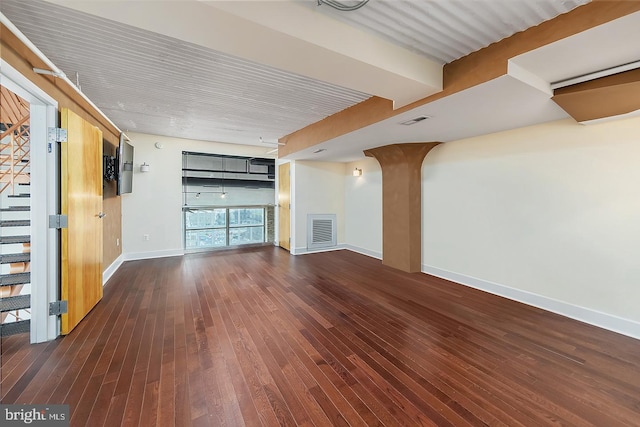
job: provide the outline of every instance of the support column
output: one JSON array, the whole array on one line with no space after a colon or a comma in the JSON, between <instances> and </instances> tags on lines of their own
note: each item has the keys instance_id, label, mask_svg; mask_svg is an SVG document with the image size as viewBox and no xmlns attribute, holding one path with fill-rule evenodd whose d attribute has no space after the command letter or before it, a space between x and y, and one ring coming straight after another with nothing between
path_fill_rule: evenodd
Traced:
<instances>
[{"instance_id":1,"label":"support column","mask_svg":"<svg viewBox=\"0 0 640 427\"><path fill-rule=\"evenodd\" d=\"M407 272L421 272L421 170L423 160L429 151L441 142L422 143L393 144L363 151L366 156L375 158L381 166L383 179L383 264Z\"/></svg>"}]
</instances>

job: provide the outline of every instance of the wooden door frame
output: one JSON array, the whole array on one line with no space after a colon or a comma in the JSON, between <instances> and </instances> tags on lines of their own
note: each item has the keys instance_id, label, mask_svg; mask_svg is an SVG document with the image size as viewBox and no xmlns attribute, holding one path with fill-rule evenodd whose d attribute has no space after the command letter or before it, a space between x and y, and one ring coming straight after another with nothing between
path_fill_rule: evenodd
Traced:
<instances>
[{"instance_id":1,"label":"wooden door frame","mask_svg":"<svg viewBox=\"0 0 640 427\"><path fill-rule=\"evenodd\" d=\"M54 144L49 148L47 137L48 127L58 127L58 102L20 73L4 60L0 59L0 66L3 86L20 96L30 103L30 139L31 183L30 187L31 199L31 324L30 339L31 343L38 343L55 339L60 334L60 324L58 316L49 316L49 303L59 299L58 263L59 257L58 230L48 228L48 215L57 213L58 205L58 147Z\"/></svg>"}]
</instances>

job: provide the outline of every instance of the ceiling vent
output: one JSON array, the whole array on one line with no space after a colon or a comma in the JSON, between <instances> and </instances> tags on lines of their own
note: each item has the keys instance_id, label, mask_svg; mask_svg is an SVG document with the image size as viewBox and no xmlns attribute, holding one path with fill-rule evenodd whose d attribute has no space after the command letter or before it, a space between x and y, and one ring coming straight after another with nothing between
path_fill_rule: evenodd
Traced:
<instances>
[{"instance_id":1,"label":"ceiling vent","mask_svg":"<svg viewBox=\"0 0 640 427\"><path fill-rule=\"evenodd\" d=\"M430 116L421 116L399 123L402 125L407 125L405 126L413 125L419 122L426 120L430 118Z\"/></svg>"}]
</instances>

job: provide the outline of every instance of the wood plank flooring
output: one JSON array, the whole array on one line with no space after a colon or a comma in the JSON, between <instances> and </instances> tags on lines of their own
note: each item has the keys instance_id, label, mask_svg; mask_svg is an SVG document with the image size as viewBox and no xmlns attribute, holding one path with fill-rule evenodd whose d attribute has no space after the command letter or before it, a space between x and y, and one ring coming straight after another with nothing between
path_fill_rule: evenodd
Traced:
<instances>
[{"instance_id":1,"label":"wood plank flooring","mask_svg":"<svg viewBox=\"0 0 640 427\"><path fill-rule=\"evenodd\" d=\"M423 274L407 274L381 266L381 262L346 250L293 257L280 248L263 248L126 262L106 285L104 298L70 335L49 343L28 345L25 335L2 339L1 403L69 403L72 426L294 426L542 426L551 425L640 426L640 341Z\"/></svg>"}]
</instances>

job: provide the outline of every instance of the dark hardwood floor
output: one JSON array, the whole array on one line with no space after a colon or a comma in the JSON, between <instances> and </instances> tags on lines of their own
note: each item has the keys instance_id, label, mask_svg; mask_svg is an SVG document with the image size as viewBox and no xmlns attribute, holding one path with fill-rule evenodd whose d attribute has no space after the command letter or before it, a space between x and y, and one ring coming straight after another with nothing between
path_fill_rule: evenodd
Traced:
<instances>
[{"instance_id":1,"label":"dark hardwood floor","mask_svg":"<svg viewBox=\"0 0 640 427\"><path fill-rule=\"evenodd\" d=\"M380 261L346 251L292 257L280 248L264 248L124 263L107 285L104 299L70 335L46 344L30 345L24 335L2 339L2 403L69 403L72 426L163 425L188 426L367 425L502 426L589 425L610 427L640 425L640 341L423 274L406 274L382 266Z\"/></svg>"}]
</instances>

